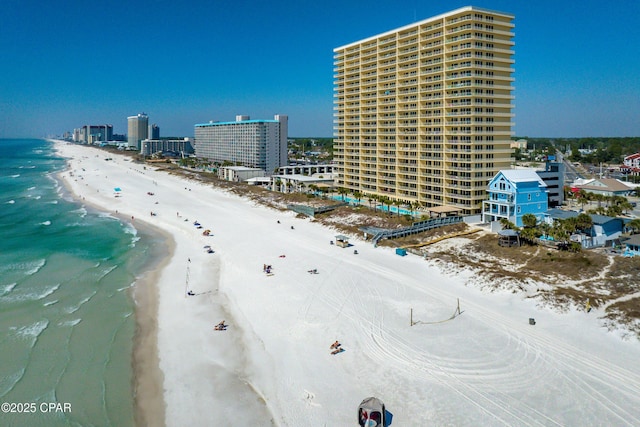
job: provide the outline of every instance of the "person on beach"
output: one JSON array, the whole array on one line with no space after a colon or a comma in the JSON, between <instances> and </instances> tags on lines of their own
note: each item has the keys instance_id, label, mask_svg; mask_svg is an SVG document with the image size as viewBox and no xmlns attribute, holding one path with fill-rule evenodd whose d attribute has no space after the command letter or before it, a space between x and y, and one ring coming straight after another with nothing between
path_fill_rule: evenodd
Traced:
<instances>
[{"instance_id":1,"label":"person on beach","mask_svg":"<svg viewBox=\"0 0 640 427\"><path fill-rule=\"evenodd\" d=\"M224 330L225 330L227 326L225 323L225 320L223 320L213 328L215 329L213 330L219 330L217 331Z\"/></svg>"}]
</instances>

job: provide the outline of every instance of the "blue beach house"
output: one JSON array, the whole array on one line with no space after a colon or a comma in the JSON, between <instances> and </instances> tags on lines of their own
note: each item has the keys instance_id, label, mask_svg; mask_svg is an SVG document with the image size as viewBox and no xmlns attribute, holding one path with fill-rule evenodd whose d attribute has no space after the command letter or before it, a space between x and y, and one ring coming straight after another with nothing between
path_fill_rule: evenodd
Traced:
<instances>
[{"instance_id":1,"label":"blue beach house","mask_svg":"<svg viewBox=\"0 0 640 427\"><path fill-rule=\"evenodd\" d=\"M500 170L488 184L488 200L483 201L482 212L482 218L483 222L499 221L500 219L505 218L519 227L523 227L522 216L526 214L534 214L538 220L543 220L543 214L548 210L548 195L547 186L540 176L532 169L522 169L518 170Z\"/></svg>"}]
</instances>

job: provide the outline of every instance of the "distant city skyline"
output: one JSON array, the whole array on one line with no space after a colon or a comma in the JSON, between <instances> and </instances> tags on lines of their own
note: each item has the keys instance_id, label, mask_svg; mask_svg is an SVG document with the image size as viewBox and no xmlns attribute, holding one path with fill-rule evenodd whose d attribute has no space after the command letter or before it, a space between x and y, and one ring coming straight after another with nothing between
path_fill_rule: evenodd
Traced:
<instances>
[{"instance_id":1,"label":"distant city skyline","mask_svg":"<svg viewBox=\"0 0 640 427\"><path fill-rule=\"evenodd\" d=\"M638 51L640 2L633 0L609 2L603 0L514 2L508 0L462 1L457 0L351 1L304 2L285 0L274 3L251 1L227 2L140 0L133 9L130 2L101 0L60 7L60 3L26 0L6 2L0 10L0 50L4 59L0 72L0 138L35 137L62 133L87 124L109 123L117 135L127 133L127 118L144 110L165 136L193 136L195 124L214 120L227 121L240 114L261 120L279 114L289 115L289 136L333 137L333 48L468 5L515 14L515 101L514 136L526 137L640 136L640 56Z\"/></svg>"}]
</instances>

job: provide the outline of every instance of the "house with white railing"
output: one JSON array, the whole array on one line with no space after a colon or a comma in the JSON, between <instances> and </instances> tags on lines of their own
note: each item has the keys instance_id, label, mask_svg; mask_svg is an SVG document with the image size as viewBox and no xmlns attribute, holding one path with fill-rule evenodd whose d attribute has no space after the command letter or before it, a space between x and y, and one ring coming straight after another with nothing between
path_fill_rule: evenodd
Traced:
<instances>
[{"instance_id":1,"label":"house with white railing","mask_svg":"<svg viewBox=\"0 0 640 427\"><path fill-rule=\"evenodd\" d=\"M493 222L505 218L519 227L523 225L522 216L526 214L533 214L541 221L548 208L548 198L547 185L534 169L522 169L520 170L500 170L489 183L487 191L488 195L488 200L483 201L482 212L483 222Z\"/></svg>"}]
</instances>

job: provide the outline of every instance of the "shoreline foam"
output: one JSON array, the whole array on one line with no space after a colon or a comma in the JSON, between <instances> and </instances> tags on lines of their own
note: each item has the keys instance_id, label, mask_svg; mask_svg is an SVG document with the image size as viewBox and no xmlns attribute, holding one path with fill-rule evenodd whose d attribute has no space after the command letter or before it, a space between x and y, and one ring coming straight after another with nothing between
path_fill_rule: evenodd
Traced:
<instances>
[{"instance_id":1,"label":"shoreline foam","mask_svg":"<svg viewBox=\"0 0 640 427\"><path fill-rule=\"evenodd\" d=\"M162 236L162 243L165 247L165 251L158 251L155 258L151 257L144 267L131 288L129 294L133 301L134 313L136 327L133 339L132 370L134 419L135 425L164 427L165 423L165 405L163 393L163 374L159 365L159 352L157 344L158 328L157 320L159 295L156 286L159 273L156 268L168 261L172 256L175 248L175 244L171 235L160 228L139 222L136 225L137 231L144 235ZM89 206L97 212L104 212L103 206L89 202L77 193L65 174L70 170L72 158L66 158L67 167L57 174L57 179L72 198L78 202ZM127 220L121 215L115 214L123 223Z\"/></svg>"}]
</instances>

